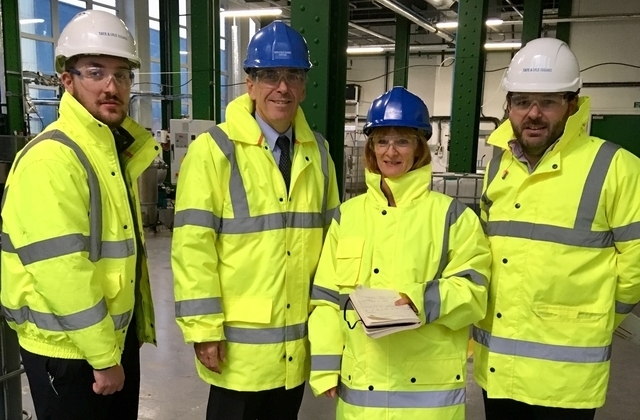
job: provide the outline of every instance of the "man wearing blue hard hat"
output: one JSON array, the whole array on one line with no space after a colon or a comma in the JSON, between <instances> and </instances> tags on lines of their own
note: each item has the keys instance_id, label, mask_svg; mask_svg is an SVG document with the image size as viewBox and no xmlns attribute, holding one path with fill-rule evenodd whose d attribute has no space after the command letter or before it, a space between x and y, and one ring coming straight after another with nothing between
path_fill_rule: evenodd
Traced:
<instances>
[{"instance_id":1,"label":"man wearing blue hard hat","mask_svg":"<svg viewBox=\"0 0 640 420\"><path fill-rule=\"evenodd\" d=\"M258 31L250 42L244 66L248 92L228 104L225 122L202 134L193 142L183 163L178 183L172 261L175 280L176 318L186 342L194 344L197 370L201 378L211 385L207 413L208 420L276 419L280 420L297 419L309 366L307 330L311 281L317 266L325 232L339 203L335 171L325 139L311 130L299 105L305 96L306 73L311 67L306 42L300 34L282 22L276 21Z\"/></svg>"}]
</instances>

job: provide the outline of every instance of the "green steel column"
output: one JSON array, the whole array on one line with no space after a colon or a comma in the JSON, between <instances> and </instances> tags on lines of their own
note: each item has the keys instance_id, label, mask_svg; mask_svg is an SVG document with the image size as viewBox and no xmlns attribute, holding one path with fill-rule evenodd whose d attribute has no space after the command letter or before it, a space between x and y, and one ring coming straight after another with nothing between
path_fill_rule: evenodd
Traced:
<instances>
[{"instance_id":1,"label":"green steel column","mask_svg":"<svg viewBox=\"0 0 640 420\"><path fill-rule=\"evenodd\" d=\"M524 0L524 14L522 38L521 42L523 46L531 40L534 39L539 38L541 34L542 24L543 5L541 0Z\"/></svg>"},{"instance_id":2,"label":"green steel column","mask_svg":"<svg viewBox=\"0 0 640 420\"><path fill-rule=\"evenodd\" d=\"M338 184L342 195L344 148L344 129L346 88L348 9L348 2L343 0L291 0L291 19L292 27L300 32L306 39L309 46L311 60L313 64L307 84L306 98L302 106L312 129L322 133L330 144L330 151L336 168Z\"/></svg>"},{"instance_id":3,"label":"green steel column","mask_svg":"<svg viewBox=\"0 0 640 420\"><path fill-rule=\"evenodd\" d=\"M458 16L458 27L454 69L451 132L449 146L449 171L456 172L474 173L476 169L480 115L480 109L484 76L483 71L485 56L483 45L485 41L488 4L489 0L467 0L459 3Z\"/></svg>"},{"instance_id":4,"label":"green steel column","mask_svg":"<svg viewBox=\"0 0 640 420\"><path fill-rule=\"evenodd\" d=\"M174 96L180 95L181 91L180 64L180 47L179 24L179 5L177 1L171 0L160 0L160 20L161 24L160 33L161 73L162 71L161 80L163 85L163 92L167 92L167 87L170 86L168 92ZM169 127L169 120L181 117L181 103L180 99L162 100L162 121L163 127Z\"/></svg>"},{"instance_id":5,"label":"green steel column","mask_svg":"<svg viewBox=\"0 0 640 420\"><path fill-rule=\"evenodd\" d=\"M556 33L556 38L562 40L568 44L570 39L570 33L571 23L567 22L563 23L558 23ZM573 0L559 0L558 7L558 18L567 18L571 16L572 12L572 4Z\"/></svg>"},{"instance_id":6,"label":"green steel column","mask_svg":"<svg viewBox=\"0 0 640 420\"><path fill-rule=\"evenodd\" d=\"M394 86L401 86L406 88L408 83L409 50L411 22L404 17L396 14L396 29L394 67L394 76L393 80Z\"/></svg>"},{"instance_id":7,"label":"green steel column","mask_svg":"<svg viewBox=\"0 0 640 420\"><path fill-rule=\"evenodd\" d=\"M18 4L18 0L0 0L2 20L2 30L4 54L5 77L8 124L8 134L25 134L25 123L24 98L22 74L21 51Z\"/></svg>"},{"instance_id":8,"label":"green steel column","mask_svg":"<svg viewBox=\"0 0 640 420\"><path fill-rule=\"evenodd\" d=\"M190 4L191 22L192 79L193 119L214 120L220 122L219 114L220 104L220 75L219 71L220 49L219 18L220 0L203 0L195 1L191 0Z\"/></svg>"}]
</instances>

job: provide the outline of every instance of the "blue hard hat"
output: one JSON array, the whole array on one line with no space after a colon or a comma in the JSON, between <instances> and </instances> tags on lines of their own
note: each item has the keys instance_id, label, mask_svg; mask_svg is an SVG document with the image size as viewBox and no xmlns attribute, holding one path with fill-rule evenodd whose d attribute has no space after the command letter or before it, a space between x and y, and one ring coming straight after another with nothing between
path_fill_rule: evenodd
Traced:
<instances>
[{"instance_id":1,"label":"blue hard hat","mask_svg":"<svg viewBox=\"0 0 640 420\"><path fill-rule=\"evenodd\" d=\"M309 53L305 39L298 32L281 21L274 21L257 32L250 41L247 50L247 56L243 64L244 71L249 73L250 69L257 68L294 68L307 70L311 68L311 63L309 59Z\"/></svg>"},{"instance_id":2,"label":"blue hard hat","mask_svg":"<svg viewBox=\"0 0 640 420\"><path fill-rule=\"evenodd\" d=\"M367 115L367 121L363 128L364 134L368 136L376 127L405 127L414 128L422 132L428 140L432 134L432 127L429 120L429 112L426 105L420 98L403 87L393 87L392 89L375 99L372 103Z\"/></svg>"}]
</instances>

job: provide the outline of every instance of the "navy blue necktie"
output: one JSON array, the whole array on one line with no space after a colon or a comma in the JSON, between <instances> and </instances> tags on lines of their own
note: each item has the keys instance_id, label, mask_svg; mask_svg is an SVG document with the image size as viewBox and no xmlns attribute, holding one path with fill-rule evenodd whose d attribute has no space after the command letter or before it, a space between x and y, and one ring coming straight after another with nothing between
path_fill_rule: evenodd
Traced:
<instances>
[{"instance_id":1,"label":"navy blue necktie","mask_svg":"<svg viewBox=\"0 0 640 420\"><path fill-rule=\"evenodd\" d=\"M289 192L291 173L291 160L290 145L290 141L288 137L284 135L280 135L276 141L276 145L280 150L279 168L281 172L287 188Z\"/></svg>"}]
</instances>

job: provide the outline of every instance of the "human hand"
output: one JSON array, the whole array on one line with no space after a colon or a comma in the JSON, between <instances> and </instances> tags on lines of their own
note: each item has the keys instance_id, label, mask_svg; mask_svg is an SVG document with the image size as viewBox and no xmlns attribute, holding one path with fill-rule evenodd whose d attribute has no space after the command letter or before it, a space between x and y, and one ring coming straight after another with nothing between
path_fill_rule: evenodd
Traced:
<instances>
[{"instance_id":1,"label":"human hand","mask_svg":"<svg viewBox=\"0 0 640 420\"><path fill-rule=\"evenodd\" d=\"M94 370L94 377L95 381L93 384L93 391L97 394L106 396L122 390L125 378L124 371L121 365L117 365L104 370Z\"/></svg>"},{"instance_id":2,"label":"human hand","mask_svg":"<svg viewBox=\"0 0 640 420\"><path fill-rule=\"evenodd\" d=\"M337 395L337 387L334 387L330 389L326 391L325 391L324 395L327 397L331 398L335 398Z\"/></svg>"},{"instance_id":3,"label":"human hand","mask_svg":"<svg viewBox=\"0 0 640 420\"><path fill-rule=\"evenodd\" d=\"M395 304L396 306L409 305L413 311L418 315L418 311L416 307L409 297L405 294L404 293L400 293L401 298L396 301Z\"/></svg>"},{"instance_id":4,"label":"human hand","mask_svg":"<svg viewBox=\"0 0 640 420\"><path fill-rule=\"evenodd\" d=\"M221 369L220 362L225 362L226 358L226 348L223 341L216 342L194 343L194 349L198 360L208 369L216 373L221 374Z\"/></svg>"}]
</instances>

